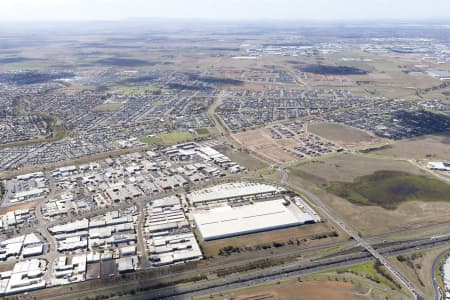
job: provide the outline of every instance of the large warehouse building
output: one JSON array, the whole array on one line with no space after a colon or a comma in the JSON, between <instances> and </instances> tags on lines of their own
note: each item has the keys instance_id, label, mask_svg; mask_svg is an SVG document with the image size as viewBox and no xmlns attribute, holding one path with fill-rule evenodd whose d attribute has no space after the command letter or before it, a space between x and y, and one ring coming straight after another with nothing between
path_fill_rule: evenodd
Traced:
<instances>
[{"instance_id":1,"label":"large warehouse building","mask_svg":"<svg viewBox=\"0 0 450 300\"><path fill-rule=\"evenodd\" d=\"M272 196L285 192L285 189L266 184L247 182L238 182L234 183L230 183L222 184L189 193L187 196L191 204L195 205L200 204L204 204L216 202L221 202L237 199L249 198L257 196L257 197Z\"/></svg>"},{"instance_id":2,"label":"large warehouse building","mask_svg":"<svg viewBox=\"0 0 450 300\"><path fill-rule=\"evenodd\" d=\"M227 205L206 210L199 210L193 213L195 221L202 236L203 240L207 241L248 234L296 226L308 223L313 223L315 222L312 216L306 213L301 211L298 207L283 199L276 199L278 200L263 201L252 204L234 207Z\"/></svg>"}]
</instances>

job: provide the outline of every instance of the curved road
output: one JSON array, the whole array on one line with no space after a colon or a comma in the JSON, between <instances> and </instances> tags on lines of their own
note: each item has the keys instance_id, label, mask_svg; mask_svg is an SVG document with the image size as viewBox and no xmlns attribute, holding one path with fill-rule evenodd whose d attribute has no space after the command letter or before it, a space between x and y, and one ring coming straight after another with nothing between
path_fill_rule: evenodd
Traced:
<instances>
[{"instance_id":1,"label":"curved road","mask_svg":"<svg viewBox=\"0 0 450 300\"><path fill-rule=\"evenodd\" d=\"M435 294L434 299L436 300L440 300L444 299L445 295L444 296L444 291L442 291L438 283L435 275L436 273L436 268L440 267L438 265L438 264L441 259L448 253L450 249L445 249L447 250L442 251L435 259L433 262L432 269L431 273L432 272L431 276L434 288Z\"/></svg>"}]
</instances>

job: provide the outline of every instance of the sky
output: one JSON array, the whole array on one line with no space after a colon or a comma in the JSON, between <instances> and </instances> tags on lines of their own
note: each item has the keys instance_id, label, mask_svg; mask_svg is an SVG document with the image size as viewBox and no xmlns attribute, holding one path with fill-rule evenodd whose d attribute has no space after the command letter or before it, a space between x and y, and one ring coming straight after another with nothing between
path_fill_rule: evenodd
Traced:
<instances>
[{"instance_id":1,"label":"sky","mask_svg":"<svg viewBox=\"0 0 450 300\"><path fill-rule=\"evenodd\" d=\"M170 18L193 19L226 20L259 20L263 19L304 20L363 20L386 19L422 19L443 18L450 19L450 0L308 0L0 0L0 21L82 21L105 20L119 20L139 18Z\"/></svg>"}]
</instances>

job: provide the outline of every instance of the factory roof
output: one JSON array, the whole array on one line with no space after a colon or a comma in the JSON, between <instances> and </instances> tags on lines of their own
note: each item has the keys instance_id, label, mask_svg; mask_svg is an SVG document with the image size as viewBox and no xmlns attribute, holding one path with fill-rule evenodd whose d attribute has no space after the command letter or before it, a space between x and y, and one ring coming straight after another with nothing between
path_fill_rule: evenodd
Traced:
<instances>
[{"instance_id":1,"label":"factory roof","mask_svg":"<svg viewBox=\"0 0 450 300\"><path fill-rule=\"evenodd\" d=\"M254 195L270 193L278 193L284 190L274 186L265 184L244 182L238 183L230 183L218 185L208 188L193 192L187 195L191 202L192 203L214 201L231 198L250 196Z\"/></svg>"},{"instance_id":2,"label":"factory roof","mask_svg":"<svg viewBox=\"0 0 450 300\"><path fill-rule=\"evenodd\" d=\"M270 230L299 225L310 222L314 222L314 219L309 214L302 212L296 207L292 205L285 205L287 200L279 199L270 201L258 202L254 204L236 207L224 206L207 210L201 210L194 212L195 221L204 240L210 240Z\"/></svg>"}]
</instances>

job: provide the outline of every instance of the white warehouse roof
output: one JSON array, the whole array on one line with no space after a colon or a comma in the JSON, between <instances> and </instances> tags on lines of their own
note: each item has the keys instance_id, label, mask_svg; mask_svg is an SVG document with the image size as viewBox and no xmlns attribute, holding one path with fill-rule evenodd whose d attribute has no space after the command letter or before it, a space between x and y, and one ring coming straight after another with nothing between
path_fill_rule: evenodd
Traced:
<instances>
[{"instance_id":1,"label":"white warehouse roof","mask_svg":"<svg viewBox=\"0 0 450 300\"><path fill-rule=\"evenodd\" d=\"M206 241L252 233L284 228L300 225L307 223L313 223L314 219L308 214L301 211L292 204L288 206L283 205L285 200L279 199L268 201L258 202L254 204L236 207L224 206L208 210L200 210L194 213L195 221L204 240Z\"/></svg>"},{"instance_id":2,"label":"white warehouse roof","mask_svg":"<svg viewBox=\"0 0 450 300\"><path fill-rule=\"evenodd\" d=\"M230 183L218 185L200 190L192 192L186 196L190 199L191 203L196 203L212 201L216 201L224 199L249 196L261 194L272 193L278 193L284 190L271 185L257 183L245 182L241 182L237 183Z\"/></svg>"}]
</instances>

